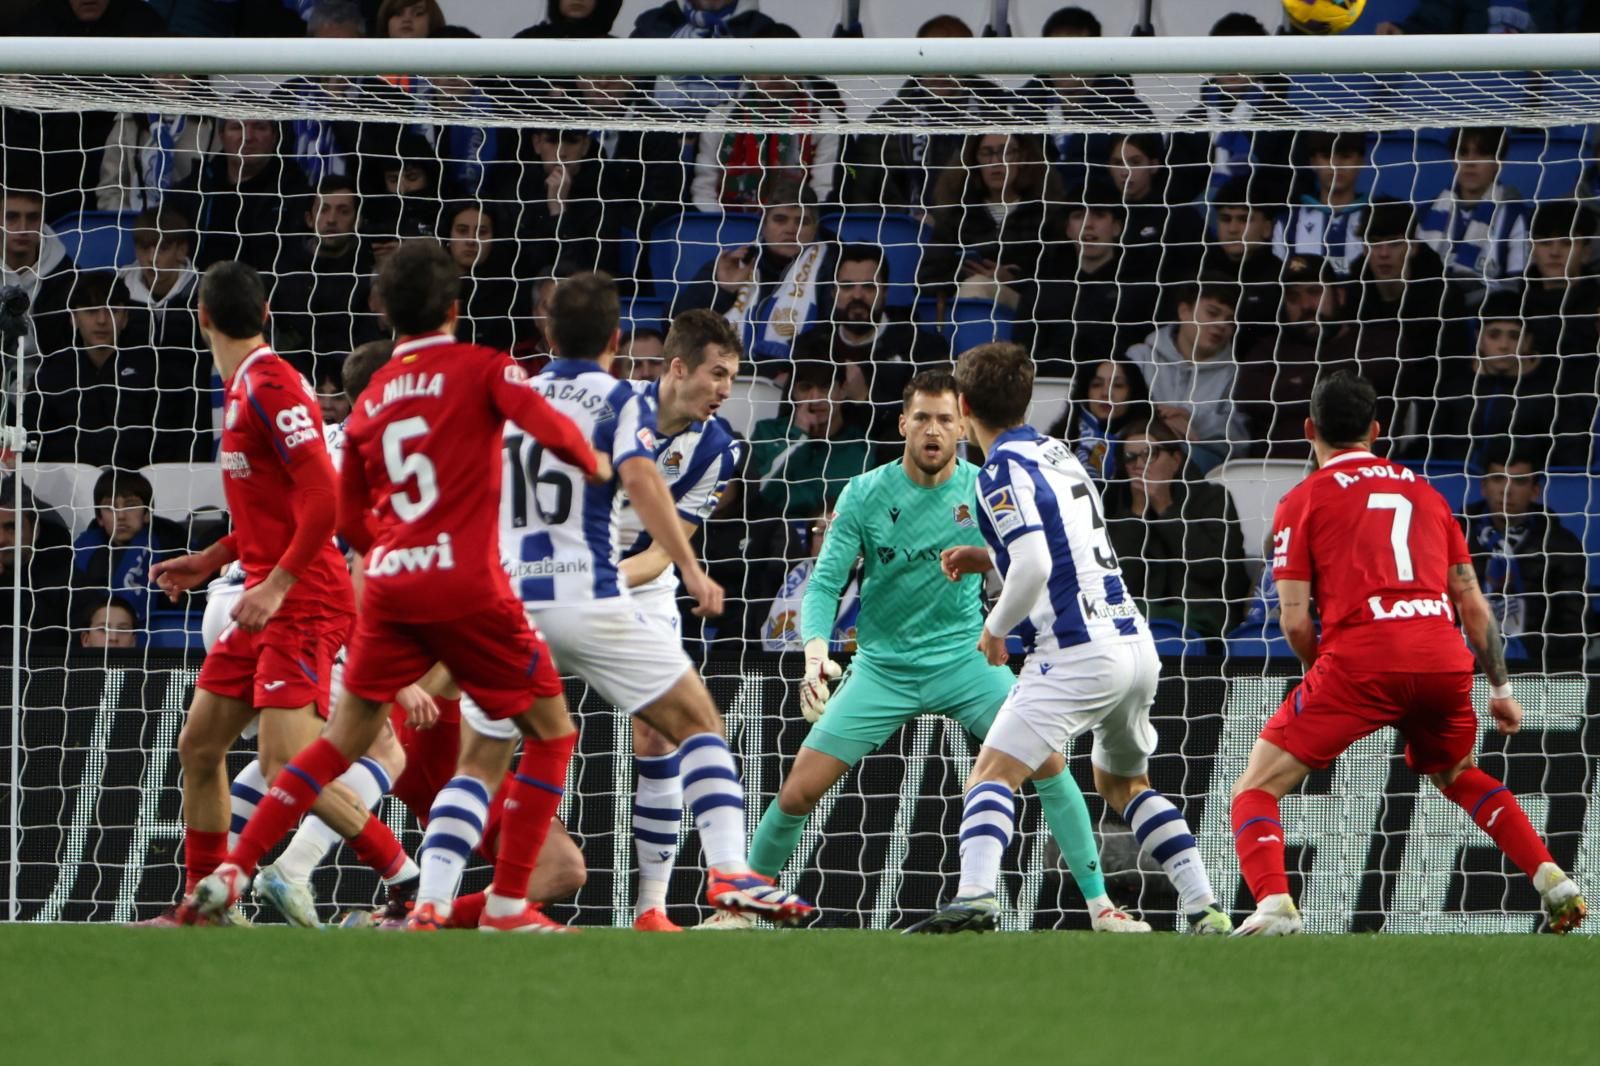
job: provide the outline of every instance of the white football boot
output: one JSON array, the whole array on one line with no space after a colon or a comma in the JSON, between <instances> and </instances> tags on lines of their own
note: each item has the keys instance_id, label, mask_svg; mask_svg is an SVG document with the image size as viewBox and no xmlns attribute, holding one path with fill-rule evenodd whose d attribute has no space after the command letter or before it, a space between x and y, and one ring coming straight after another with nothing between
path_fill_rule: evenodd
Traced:
<instances>
[{"instance_id":1,"label":"white football boot","mask_svg":"<svg viewBox=\"0 0 1600 1066\"><path fill-rule=\"evenodd\" d=\"M1232 934L1236 937L1257 935L1262 936L1285 936L1303 933L1303 924L1297 908L1289 894L1274 894L1261 901L1255 912L1248 916Z\"/></svg>"}]
</instances>

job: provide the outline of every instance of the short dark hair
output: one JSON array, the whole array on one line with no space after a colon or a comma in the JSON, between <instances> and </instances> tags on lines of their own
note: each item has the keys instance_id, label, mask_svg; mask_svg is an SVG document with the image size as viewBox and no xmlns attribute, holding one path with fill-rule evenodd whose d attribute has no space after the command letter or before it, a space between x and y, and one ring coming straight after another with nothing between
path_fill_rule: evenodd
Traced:
<instances>
[{"instance_id":1,"label":"short dark hair","mask_svg":"<svg viewBox=\"0 0 1600 1066\"><path fill-rule=\"evenodd\" d=\"M108 468L102 471L95 483L93 490L93 501L97 508L102 500L113 500L119 496L134 496L140 499L146 508L151 506L153 499L153 487L147 478L137 472Z\"/></svg>"},{"instance_id":2,"label":"short dark hair","mask_svg":"<svg viewBox=\"0 0 1600 1066\"><path fill-rule=\"evenodd\" d=\"M788 397L791 401L797 392L803 388L820 390L825 394L831 393L836 383L836 367L831 363L822 361L802 360L794 363L789 382Z\"/></svg>"},{"instance_id":3,"label":"short dark hair","mask_svg":"<svg viewBox=\"0 0 1600 1066\"><path fill-rule=\"evenodd\" d=\"M835 260L834 275L836 280L839 267L846 262L857 262L870 261L876 264L875 278L881 284L888 284L888 266L886 253L881 246L864 242L852 242L841 246Z\"/></svg>"},{"instance_id":4,"label":"short dark hair","mask_svg":"<svg viewBox=\"0 0 1600 1066\"><path fill-rule=\"evenodd\" d=\"M1539 437L1517 438L1502 436L1489 441L1483 455L1483 465L1486 473L1491 466L1499 466L1504 470L1513 465L1526 465L1535 476L1542 478L1546 470L1552 446L1550 439Z\"/></svg>"},{"instance_id":5,"label":"short dark hair","mask_svg":"<svg viewBox=\"0 0 1600 1066\"><path fill-rule=\"evenodd\" d=\"M94 615L102 609L121 608L138 624L139 616L132 604L122 596L106 592L100 592L83 596L74 612L74 625L77 630L86 631L92 628Z\"/></svg>"},{"instance_id":6,"label":"short dark hair","mask_svg":"<svg viewBox=\"0 0 1600 1066\"><path fill-rule=\"evenodd\" d=\"M972 31L965 21L955 15L943 14L929 19L919 26L915 34L916 38L924 38L937 33L941 33L951 36L961 36L972 37Z\"/></svg>"},{"instance_id":7,"label":"short dark hair","mask_svg":"<svg viewBox=\"0 0 1600 1066\"><path fill-rule=\"evenodd\" d=\"M1319 132L1300 133L1297 137L1300 158L1307 161L1319 155L1325 155L1331 157L1336 154L1359 153L1365 157L1367 150L1367 142L1365 133L1355 131L1327 132Z\"/></svg>"},{"instance_id":8,"label":"short dark hair","mask_svg":"<svg viewBox=\"0 0 1600 1066\"><path fill-rule=\"evenodd\" d=\"M342 386L347 397L353 405L367 387L375 373L391 358L394 345L393 340L374 340L356 347L345 360L342 367Z\"/></svg>"},{"instance_id":9,"label":"short dark hair","mask_svg":"<svg viewBox=\"0 0 1600 1066\"><path fill-rule=\"evenodd\" d=\"M15 198L27 199L42 204L46 201L43 193L36 189L16 187L6 187L0 193L0 200Z\"/></svg>"},{"instance_id":10,"label":"short dark hair","mask_svg":"<svg viewBox=\"0 0 1600 1066\"><path fill-rule=\"evenodd\" d=\"M252 338L263 333L266 326L266 293L261 277L253 267L237 261L223 261L214 264L205 271L199 289L199 302L206 311L215 329L228 338L241 340Z\"/></svg>"},{"instance_id":11,"label":"short dark hair","mask_svg":"<svg viewBox=\"0 0 1600 1066\"><path fill-rule=\"evenodd\" d=\"M1364 239L1369 243L1380 240L1405 239L1411 237L1416 218L1416 208L1409 202L1391 198L1380 198L1373 201L1367 213L1363 233Z\"/></svg>"},{"instance_id":12,"label":"short dark hair","mask_svg":"<svg viewBox=\"0 0 1600 1066\"><path fill-rule=\"evenodd\" d=\"M1486 154L1498 160L1503 158L1507 140L1507 130L1503 127L1485 126L1459 128L1451 134L1449 144L1453 156L1465 148L1470 148L1481 154Z\"/></svg>"},{"instance_id":13,"label":"short dark hair","mask_svg":"<svg viewBox=\"0 0 1600 1066\"><path fill-rule=\"evenodd\" d=\"M113 270L90 270L77 275L68 294L67 305L69 311L121 306L128 300L126 290ZM120 295L121 300L113 298Z\"/></svg>"},{"instance_id":14,"label":"short dark hair","mask_svg":"<svg viewBox=\"0 0 1600 1066\"><path fill-rule=\"evenodd\" d=\"M378 298L391 325L400 336L411 336L432 332L443 328L460 294L460 268L437 241L405 242L382 263L377 280Z\"/></svg>"},{"instance_id":15,"label":"short dark hair","mask_svg":"<svg viewBox=\"0 0 1600 1066\"><path fill-rule=\"evenodd\" d=\"M1165 160L1169 146L1160 134L1139 132L1130 133L1112 133L1110 145L1120 143L1134 147L1147 157L1154 160Z\"/></svg>"},{"instance_id":16,"label":"short dark hair","mask_svg":"<svg viewBox=\"0 0 1600 1066\"><path fill-rule=\"evenodd\" d=\"M958 392L966 401L974 417L986 425L998 429L1010 428L1024 422L1033 391L1034 367L1025 347L1011 342L990 342L971 348L959 356L955 364L954 376Z\"/></svg>"},{"instance_id":17,"label":"short dark hair","mask_svg":"<svg viewBox=\"0 0 1600 1066\"><path fill-rule=\"evenodd\" d=\"M1041 30L1041 37L1049 37L1065 31L1079 31L1082 36L1091 37L1101 37L1103 32L1102 25L1095 15L1083 8L1075 6L1067 6L1058 9L1048 17Z\"/></svg>"},{"instance_id":18,"label":"short dark hair","mask_svg":"<svg viewBox=\"0 0 1600 1066\"><path fill-rule=\"evenodd\" d=\"M954 372L948 367L935 367L919 371L909 380L903 390L902 399L903 406L909 406L914 396L919 393L926 395L939 395L945 393L958 393L958 388Z\"/></svg>"},{"instance_id":19,"label":"short dark hair","mask_svg":"<svg viewBox=\"0 0 1600 1066\"><path fill-rule=\"evenodd\" d=\"M1236 36L1269 36L1268 31L1256 16L1240 12L1233 12L1223 16L1214 23L1209 32L1209 36L1217 37Z\"/></svg>"},{"instance_id":20,"label":"short dark hair","mask_svg":"<svg viewBox=\"0 0 1600 1066\"><path fill-rule=\"evenodd\" d=\"M184 215L172 207L142 210L134 219L132 227L132 238L135 248L153 247L164 241L171 241L192 248L194 241L191 221Z\"/></svg>"},{"instance_id":21,"label":"short dark hair","mask_svg":"<svg viewBox=\"0 0 1600 1066\"><path fill-rule=\"evenodd\" d=\"M318 198L336 194L347 193L354 195L358 193L358 188L356 182L346 175L325 175L318 183L315 190L315 194Z\"/></svg>"},{"instance_id":22,"label":"short dark hair","mask_svg":"<svg viewBox=\"0 0 1600 1066\"><path fill-rule=\"evenodd\" d=\"M1203 299L1211 299L1224 303L1233 308L1237 308L1240 301L1240 291L1237 283L1210 277L1203 277L1199 280L1178 286L1173 299L1173 307L1184 304L1194 307Z\"/></svg>"},{"instance_id":23,"label":"short dark hair","mask_svg":"<svg viewBox=\"0 0 1600 1066\"><path fill-rule=\"evenodd\" d=\"M1352 445L1364 439L1373 420L1377 402L1376 391L1370 381L1349 369L1340 369L1319 379L1313 389L1311 399L1311 416L1317 434L1325 444L1338 447Z\"/></svg>"},{"instance_id":24,"label":"short dark hair","mask_svg":"<svg viewBox=\"0 0 1600 1066\"><path fill-rule=\"evenodd\" d=\"M1267 213L1275 213L1283 207L1283 198L1269 196L1266 190L1269 185L1260 174L1236 174L1220 186L1212 198L1211 204L1214 209L1236 207Z\"/></svg>"},{"instance_id":25,"label":"short dark hair","mask_svg":"<svg viewBox=\"0 0 1600 1066\"><path fill-rule=\"evenodd\" d=\"M579 273L558 282L549 302L546 335L556 356L567 359L592 360L602 355L618 330L620 306L616 283L610 274L599 271Z\"/></svg>"},{"instance_id":26,"label":"short dark hair","mask_svg":"<svg viewBox=\"0 0 1600 1066\"><path fill-rule=\"evenodd\" d=\"M706 308L697 308L682 313L674 318L663 344L663 361L669 365L674 360L681 360L689 371L695 371L705 360L708 346L717 346L738 358L742 355L741 335L725 317Z\"/></svg>"},{"instance_id":27,"label":"short dark hair","mask_svg":"<svg viewBox=\"0 0 1600 1066\"><path fill-rule=\"evenodd\" d=\"M1485 297L1478 309L1476 316L1481 324L1493 321L1505 321L1514 322L1520 325L1524 324L1523 306L1520 294L1512 291L1492 292Z\"/></svg>"},{"instance_id":28,"label":"short dark hair","mask_svg":"<svg viewBox=\"0 0 1600 1066\"><path fill-rule=\"evenodd\" d=\"M1596 217L1591 213L1581 209L1577 201L1566 199L1541 202L1535 207L1530 224L1530 237L1535 240L1562 239L1583 239L1593 237L1597 228Z\"/></svg>"}]
</instances>

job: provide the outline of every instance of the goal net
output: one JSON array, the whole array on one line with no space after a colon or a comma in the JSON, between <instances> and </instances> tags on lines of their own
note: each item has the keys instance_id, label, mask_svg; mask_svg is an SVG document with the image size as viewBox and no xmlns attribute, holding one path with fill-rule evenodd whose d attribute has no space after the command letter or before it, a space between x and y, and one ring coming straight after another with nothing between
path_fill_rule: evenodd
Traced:
<instances>
[{"instance_id":1,"label":"goal net","mask_svg":"<svg viewBox=\"0 0 1600 1066\"><path fill-rule=\"evenodd\" d=\"M340 367L350 350L389 331L371 296L374 270L403 241L440 241L463 272L461 336L507 349L533 369L548 359L543 312L555 281L576 271L608 270L624 295L618 376L654 379L673 316L694 307L726 316L745 338L741 376L718 413L748 444L698 543L730 598L720 619L684 618L684 638L727 721L754 827L808 731L797 704L800 597L846 479L902 455L901 392L913 374L990 340L1024 345L1037 367L1030 424L1069 443L1102 485L1108 536L1164 656L1152 781L1183 807L1226 906L1248 906L1232 849L1227 797L1262 723L1298 679L1265 570L1273 505L1308 469L1302 426L1317 373L1353 365L1378 386L1385 452L1434 484L1457 510L1505 635L1526 722L1514 738L1483 731L1481 763L1516 791L1559 862L1582 882L1600 883L1600 701L1590 592L1600 540L1596 461L1600 74L1593 39L1449 40L826 42L514 42L219 44L200 60L120 41L117 57L23 41L0 52L0 189L4 194L6 311L4 612L0 777L6 781L5 900L12 920L134 920L170 904L182 884L179 734L203 653L201 591L174 606L151 589L149 564L227 531L217 451L221 391L195 320L197 272L238 257L269 281L272 343L313 382L328 423L348 414ZM1465 816L1407 769L1394 735L1372 736L1284 802L1293 890L1316 931L1528 931L1539 899ZM825 909L825 924L889 928L953 891L962 784L977 747L954 720L922 714L868 756L820 801L782 879ZM628 720L571 679L583 733L562 815L588 861L588 883L550 913L589 925L631 922L636 874ZM1006 928L1087 928L1085 906L1029 793L1002 876ZM1112 896L1170 929L1176 903L1160 870L1141 864L1127 826L1089 794ZM372 904L378 880L344 848L313 879L325 912ZM704 870L687 817L668 903L676 920L697 922ZM842 660L855 650L859 571L842 594L833 647ZM392 798L382 811L414 851L415 818ZM1071 764L1090 794L1085 737ZM913 543L898 562L935 566Z\"/></svg>"}]
</instances>

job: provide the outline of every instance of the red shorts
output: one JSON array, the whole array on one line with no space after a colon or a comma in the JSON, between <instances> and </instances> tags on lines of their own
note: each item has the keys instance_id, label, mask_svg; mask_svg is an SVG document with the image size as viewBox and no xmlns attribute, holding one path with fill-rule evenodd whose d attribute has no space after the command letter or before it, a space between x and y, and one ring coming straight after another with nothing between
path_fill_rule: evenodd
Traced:
<instances>
[{"instance_id":1,"label":"red shorts","mask_svg":"<svg viewBox=\"0 0 1600 1066\"><path fill-rule=\"evenodd\" d=\"M471 696L490 719L506 719L526 712L534 699L560 695L564 689L546 645L530 627L519 601L508 596L478 612L441 622L404 622L378 617L375 611L360 612L347 652L343 683L347 690L367 700L389 703L400 688L417 680L437 662L445 663L458 686Z\"/></svg>"},{"instance_id":2,"label":"red shorts","mask_svg":"<svg viewBox=\"0 0 1600 1066\"><path fill-rule=\"evenodd\" d=\"M1405 739L1407 765L1420 774L1437 773L1457 765L1473 752L1480 728L1470 698L1473 675L1469 672L1431 673L1358 673L1347 670L1326 656L1320 657L1261 730L1261 738L1286 751L1314 770L1328 767L1352 744L1385 726L1393 726Z\"/></svg>"},{"instance_id":3,"label":"red shorts","mask_svg":"<svg viewBox=\"0 0 1600 1066\"><path fill-rule=\"evenodd\" d=\"M392 712L391 722L406 756L405 770L393 784L391 794L410 809L421 825L426 826L432 804L438 793L456 773L460 744L461 719L458 700L435 699L441 711L437 724L427 730L416 730L407 725L404 711L397 708Z\"/></svg>"},{"instance_id":4,"label":"red shorts","mask_svg":"<svg viewBox=\"0 0 1600 1066\"><path fill-rule=\"evenodd\" d=\"M274 616L260 633L251 633L236 625L230 625L205 656L196 687L224 697L248 702L256 709L272 708L291 709L312 704L324 719L329 715L329 689L335 656L350 634L353 618L349 615L312 619Z\"/></svg>"}]
</instances>

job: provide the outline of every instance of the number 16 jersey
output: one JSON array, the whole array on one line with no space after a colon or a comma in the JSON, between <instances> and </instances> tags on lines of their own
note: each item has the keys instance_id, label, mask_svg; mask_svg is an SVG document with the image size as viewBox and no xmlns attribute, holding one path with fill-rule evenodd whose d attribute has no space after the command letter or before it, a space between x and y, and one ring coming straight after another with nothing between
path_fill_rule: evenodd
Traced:
<instances>
[{"instance_id":1,"label":"number 16 jersey","mask_svg":"<svg viewBox=\"0 0 1600 1066\"><path fill-rule=\"evenodd\" d=\"M621 486L615 478L606 485L586 484L579 469L542 447L513 424L505 427L500 518L501 549L512 590L528 608L577 605L628 595L618 571ZM655 462L655 415L652 401L590 360L556 359L531 381L553 408L573 421L597 454L608 455L615 469L636 456Z\"/></svg>"}]
</instances>

